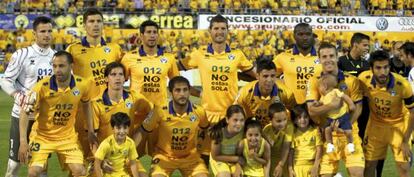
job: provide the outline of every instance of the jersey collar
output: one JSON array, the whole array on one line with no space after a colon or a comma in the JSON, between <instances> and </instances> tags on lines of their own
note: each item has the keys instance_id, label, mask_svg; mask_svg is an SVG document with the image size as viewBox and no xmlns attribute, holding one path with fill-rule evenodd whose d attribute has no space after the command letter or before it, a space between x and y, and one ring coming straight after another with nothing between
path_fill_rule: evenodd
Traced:
<instances>
[{"instance_id":1,"label":"jersey collar","mask_svg":"<svg viewBox=\"0 0 414 177\"><path fill-rule=\"evenodd\" d=\"M174 115L176 115L176 113L173 107L173 103L172 99L169 103L168 108L169 106L169 114ZM189 105L186 112L187 112L188 115L190 113L193 112L193 107L191 102L189 101L188 100Z\"/></svg>"},{"instance_id":2,"label":"jersey collar","mask_svg":"<svg viewBox=\"0 0 414 177\"><path fill-rule=\"evenodd\" d=\"M42 55L48 55L50 52L50 47L46 48L43 48L38 45L35 43L31 46L34 48L36 52Z\"/></svg>"},{"instance_id":3,"label":"jersey collar","mask_svg":"<svg viewBox=\"0 0 414 177\"><path fill-rule=\"evenodd\" d=\"M57 84L55 75L53 75L50 79L50 89L55 90L53 91L58 91L58 86ZM70 88L72 89L76 86L75 79L73 75L71 75L71 80L69 84Z\"/></svg>"},{"instance_id":4,"label":"jersey collar","mask_svg":"<svg viewBox=\"0 0 414 177\"><path fill-rule=\"evenodd\" d=\"M157 51L157 56L160 56L164 54L164 52L165 48L163 47L161 47L157 46L158 50ZM139 55L142 56L147 56L146 51L145 53L144 49L142 45L139 49Z\"/></svg>"},{"instance_id":5,"label":"jersey collar","mask_svg":"<svg viewBox=\"0 0 414 177\"><path fill-rule=\"evenodd\" d=\"M108 93L108 89L106 89L103 94L102 97L102 98L104 105L111 106L112 106L112 104ZM127 99L129 95L127 91L123 90L123 99L125 100Z\"/></svg>"},{"instance_id":6,"label":"jersey collar","mask_svg":"<svg viewBox=\"0 0 414 177\"><path fill-rule=\"evenodd\" d=\"M299 55L300 53L299 49L298 49L297 45L294 45L292 51L293 55ZM316 50L312 45L310 53L312 57L313 56L317 56L317 54Z\"/></svg>"},{"instance_id":7,"label":"jersey collar","mask_svg":"<svg viewBox=\"0 0 414 177\"><path fill-rule=\"evenodd\" d=\"M90 45L86 38L86 36L81 39L81 43L83 46L90 47ZM103 37L101 37L101 40L100 45L102 46L106 45L106 43Z\"/></svg>"},{"instance_id":8,"label":"jersey collar","mask_svg":"<svg viewBox=\"0 0 414 177\"><path fill-rule=\"evenodd\" d=\"M255 85L254 90L254 96L262 97L262 96L260 92L259 85L258 81ZM277 96L278 92L278 89L275 83L274 85L271 92L270 97Z\"/></svg>"},{"instance_id":9,"label":"jersey collar","mask_svg":"<svg viewBox=\"0 0 414 177\"><path fill-rule=\"evenodd\" d=\"M395 79L392 73L390 73L389 76L389 82L387 84L387 89L391 89L394 88L395 83ZM371 79L371 80L370 84L374 86L375 88L376 86L376 80L374 79L374 75Z\"/></svg>"},{"instance_id":10,"label":"jersey collar","mask_svg":"<svg viewBox=\"0 0 414 177\"><path fill-rule=\"evenodd\" d=\"M214 54L214 50L212 46L212 44L209 44L207 48L207 52L213 54ZM227 43L226 45L225 52L228 53L232 52L231 51L231 49L229 45Z\"/></svg>"}]
</instances>

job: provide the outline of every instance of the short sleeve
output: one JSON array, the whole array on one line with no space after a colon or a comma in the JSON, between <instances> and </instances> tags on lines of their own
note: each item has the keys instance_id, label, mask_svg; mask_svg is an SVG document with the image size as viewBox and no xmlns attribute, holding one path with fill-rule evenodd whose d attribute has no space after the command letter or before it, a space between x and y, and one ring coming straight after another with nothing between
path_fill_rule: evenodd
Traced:
<instances>
[{"instance_id":1,"label":"short sleeve","mask_svg":"<svg viewBox=\"0 0 414 177\"><path fill-rule=\"evenodd\" d=\"M151 111L154 107L154 106L146 97L139 93L133 92L130 93L133 94L136 99L135 98L134 106L136 106L136 111L134 114L135 116L133 121L133 125L139 122L142 122L145 118Z\"/></svg>"},{"instance_id":2,"label":"short sleeve","mask_svg":"<svg viewBox=\"0 0 414 177\"><path fill-rule=\"evenodd\" d=\"M200 128L204 129L209 127L209 122L207 118L205 110L200 106L201 107L197 107L197 113L200 120L199 125Z\"/></svg>"},{"instance_id":3,"label":"short sleeve","mask_svg":"<svg viewBox=\"0 0 414 177\"><path fill-rule=\"evenodd\" d=\"M99 129L100 125L100 118L101 114L99 104L97 101L93 101L91 102L92 108L92 115L94 128L95 130Z\"/></svg>"},{"instance_id":4,"label":"short sleeve","mask_svg":"<svg viewBox=\"0 0 414 177\"><path fill-rule=\"evenodd\" d=\"M337 89L334 89L335 94L339 97L343 97L344 93Z\"/></svg>"},{"instance_id":5,"label":"short sleeve","mask_svg":"<svg viewBox=\"0 0 414 177\"><path fill-rule=\"evenodd\" d=\"M92 90L90 86L93 85L91 78L90 79L86 79L86 84L84 88L84 92L83 92L81 100L84 102L86 102L90 101L90 100L93 96L91 95L94 95L94 90ZM85 79L84 77L83 79Z\"/></svg>"},{"instance_id":6,"label":"short sleeve","mask_svg":"<svg viewBox=\"0 0 414 177\"><path fill-rule=\"evenodd\" d=\"M281 59L282 61L281 57L282 59L282 54L278 54L280 55L275 56L273 60L274 64L275 62L276 68L276 72L278 76L282 74L283 72L282 62Z\"/></svg>"},{"instance_id":7,"label":"short sleeve","mask_svg":"<svg viewBox=\"0 0 414 177\"><path fill-rule=\"evenodd\" d=\"M306 97L306 101L309 102L316 101L320 99L320 95L318 89L318 80L316 76L313 76L309 81L307 85Z\"/></svg>"},{"instance_id":8,"label":"short sleeve","mask_svg":"<svg viewBox=\"0 0 414 177\"><path fill-rule=\"evenodd\" d=\"M200 52L196 50L196 51L191 52L190 54L183 59L179 60L178 64L186 70L199 68L198 67L198 61L200 57L203 57Z\"/></svg>"},{"instance_id":9,"label":"short sleeve","mask_svg":"<svg viewBox=\"0 0 414 177\"><path fill-rule=\"evenodd\" d=\"M315 145L318 146L323 145L323 142L321 138L321 135L318 129L316 128L313 130L316 138Z\"/></svg>"},{"instance_id":10,"label":"short sleeve","mask_svg":"<svg viewBox=\"0 0 414 177\"><path fill-rule=\"evenodd\" d=\"M238 69L242 71L242 72L246 72L252 70L254 66L253 65L240 50L239 55L239 60L240 60L239 62Z\"/></svg>"},{"instance_id":11,"label":"short sleeve","mask_svg":"<svg viewBox=\"0 0 414 177\"><path fill-rule=\"evenodd\" d=\"M292 142L294 132L294 128L293 123L289 121L287 124L286 128L283 130L285 134L285 140L283 141L288 142Z\"/></svg>"},{"instance_id":12,"label":"short sleeve","mask_svg":"<svg viewBox=\"0 0 414 177\"><path fill-rule=\"evenodd\" d=\"M129 160L135 160L139 157L137 151L135 147L135 145L132 139L131 140L129 146L129 153L130 151L129 156Z\"/></svg>"},{"instance_id":13,"label":"short sleeve","mask_svg":"<svg viewBox=\"0 0 414 177\"><path fill-rule=\"evenodd\" d=\"M404 79L403 84L403 90L402 94L404 101L404 105L405 103L406 107L410 109L414 107L414 99L412 89L410 85L407 80L406 82Z\"/></svg>"},{"instance_id":14,"label":"short sleeve","mask_svg":"<svg viewBox=\"0 0 414 177\"><path fill-rule=\"evenodd\" d=\"M36 94L36 99L34 100L36 100L34 104L34 109L37 110L39 108L40 104L40 100L43 99L44 94L43 91L43 84L48 81L45 80L43 80L37 83L32 87L31 91Z\"/></svg>"},{"instance_id":15,"label":"short sleeve","mask_svg":"<svg viewBox=\"0 0 414 177\"><path fill-rule=\"evenodd\" d=\"M171 79L176 76L179 76L180 74L179 70L178 69L177 62L176 64L176 59L172 57L171 58L172 62L171 63L171 67L169 69L168 73L168 77Z\"/></svg>"},{"instance_id":16,"label":"short sleeve","mask_svg":"<svg viewBox=\"0 0 414 177\"><path fill-rule=\"evenodd\" d=\"M116 47L114 47L116 52L116 57L115 61L120 62L122 61L124 53L123 52L121 47L117 44L113 45Z\"/></svg>"},{"instance_id":17,"label":"short sleeve","mask_svg":"<svg viewBox=\"0 0 414 177\"><path fill-rule=\"evenodd\" d=\"M347 84L349 85L349 95L351 99L354 103L361 102L363 97L363 93L361 85L361 81L360 83L359 79L355 78L356 79L353 79L351 83Z\"/></svg>"},{"instance_id":18,"label":"short sleeve","mask_svg":"<svg viewBox=\"0 0 414 177\"><path fill-rule=\"evenodd\" d=\"M105 158L106 154L107 153L109 148L109 144L105 141L101 143L98 148L96 152L95 153L95 158L100 159L98 160L103 160Z\"/></svg>"},{"instance_id":19,"label":"short sleeve","mask_svg":"<svg viewBox=\"0 0 414 177\"><path fill-rule=\"evenodd\" d=\"M125 69L125 78L129 78L131 74L130 73L131 68L130 70L131 65L130 54L127 54L122 58L121 63L124 67Z\"/></svg>"}]
</instances>

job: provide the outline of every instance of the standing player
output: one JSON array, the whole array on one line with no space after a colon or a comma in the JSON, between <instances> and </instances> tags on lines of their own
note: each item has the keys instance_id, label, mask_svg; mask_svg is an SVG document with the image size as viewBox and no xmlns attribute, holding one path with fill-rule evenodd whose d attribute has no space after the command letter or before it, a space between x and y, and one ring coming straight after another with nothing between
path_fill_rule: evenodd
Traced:
<instances>
[{"instance_id":1,"label":"standing player","mask_svg":"<svg viewBox=\"0 0 414 177\"><path fill-rule=\"evenodd\" d=\"M87 9L83 16L83 24L86 31L86 36L82 38L81 42L71 44L66 50L71 53L74 59L73 73L94 82L90 87L93 91L92 99L103 93L106 87L106 83L104 77L104 70L106 65L114 61L119 61L122 56L122 52L120 46L114 43L106 43L102 36L103 26L103 14L96 9ZM98 145L94 134L93 133L93 127L87 127L88 131L88 136L84 133L86 134L84 125L89 124L92 126L92 123L85 123L85 119L84 114L81 113L76 122L76 129L79 135L82 148L86 157L94 157L90 152L89 144L87 138L89 136L89 141L96 146Z\"/></svg>"},{"instance_id":2,"label":"standing player","mask_svg":"<svg viewBox=\"0 0 414 177\"><path fill-rule=\"evenodd\" d=\"M170 80L168 87L173 99L165 107L155 106L153 111L150 116L143 121L141 128L135 137L135 142L140 143L142 138L142 134L146 135L157 127L159 129L158 140L156 144L155 151L151 166L152 170L150 175L156 177L164 177L171 176L172 172L177 169L181 172L183 176L206 177L208 176L208 171L196 148L197 134L199 128L206 129L209 124L206 117L204 109L191 103L189 100L190 90L190 85L188 80L181 76L176 76Z\"/></svg>"},{"instance_id":3,"label":"standing player","mask_svg":"<svg viewBox=\"0 0 414 177\"><path fill-rule=\"evenodd\" d=\"M276 79L276 67L274 63L270 60L258 60L257 65L257 81L253 81L247 84L241 88L237 97L235 103L242 106L246 113L246 117L256 117L261 122L262 126L264 126L270 123L270 119L268 116L268 109L271 104L278 102L285 104L289 108L287 109L292 109L296 104L294 96L290 89L280 80ZM292 131L293 134L293 128Z\"/></svg>"},{"instance_id":4,"label":"standing player","mask_svg":"<svg viewBox=\"0 0 414 177\"><path fill-rule=\"evenodd\" d=\"M277 68L276 70L279 75L283 73L285 82L287 86L291 89L294 94L297 103L301 104L305 103L306 88L309 78L311 78L320 67L319 61L317 58L317 52L314 47L315 41L311 26L305 23L300 23L295 26L293 33L296 44L292 47L294 48L278 55L273 59Z\"/></svg>"},{"instance_id":5,"label":"standing player","mask_svg":"<svg viewBox=\"0 0 414 177\"><path fill-rule=\"evenodd\" d=\"M9 95L14 97L14 104L11 117L9 156L7 171L5 177L17 177L20 165L18 160L19 138L19 116L21 107L26 96L26 92L30 90L35 83L39 81L44 77L52 74L51 60L55 52L55 51L50 48L52 41L52 21L47 17L37 17L33 23L33 33L35 38L35 42L32 46L20 49L13 53L11 60L5 72L5 76L0 79L1 88ZM29 116L29 133L33 122L33 116Z\"/></svg>"},{"instance_id":6,"label":"standing player","mask_svg":"<svg viewBox=\"0 0 414 177\"><path fill-rule=\"evenodd\" d=\"M217 15L210 20L209 31L213 42L207 46L207 48L197 50L193 52L187 57L178 63L181 69L199 69L202 83L202 89L201 102L206 112L209 121L211 125L216 124L220 119L224 118L228 107L234 102L238 91L237 76L237 71L240 70L244 73L253 78L256 78L256 73L253 71L254 67L250 60L249 62L241 50L231 50L229 45L226 42L228 31L228 24L227 19L220 15ZM210 151L210 139L205 131L199 133L200 140L202 144L200 148L203 154L203 158L207 165ZM220 98L218 99L211 99L213 98Z\"/></svg>"},{"instance_id":7,"label":"standing player","mask_svg":"<svg viewBox=\"0 0 414 177\"><path fill-rule=\"evenodd\" d=\"M364 96L368 97L370 112L369 118L370 120L367 126L364 140L364 144L366 163L365 176L374 176L377 163L379 159L385 159L388 146L390 145L395 159L399 176L404 177L409 177L410 173L411 151L409 142L414 123L414 99L412 90L408 81L403 77L397 74L390 72L390 59L388 53L383 51L376 51L371 54L369 63L371 67L371 71L365 71L359 75L362 85ZM408 125L404 119L409 119Z\"/></svg>"},{"instance_id":8,"label":"standing player","mask_svg":"<svg viewBox=\"0 0 414 177\"><path fill-rule=\"evenodd\" d=\"M408 75L408 79L414 94L414 43L412 42L407 42L403 44L397 49L401 51L400 52L399 55L401 60L404 64L404 68L410 68L410 70ZM414 140L413 138L412 141L411 139L413 145L414 144ZM396 43L395 45L397 45ZM412 134L414 135L414 133ZM414 138L414 136L412 137Z\"/></svg>"},{"instance_id":9,"label":"standing player","mask_svg":"<svg viewBox=\"0 0 414 177\"><path fill-rule=\"evenodd\" d=\"M338 68L337 62L338 62L336 47L328 43L322 43L319 48L319 56L322 66L322 72L310 79L309 86L307 93L307 105L309 109L309 113L313 121L323 126L326 120L326 115L330 110L337 109L342 105L339 98L334 99L330 104L320 105L316 104L316 102L321 96L318 90L318 80L323 73L335 75L338 79L338 84L337 88L350 97L355 104L355 110L350 113L351 120L355 120L360 116L362 108L362 95L359 81L356 77L344 72ZM349 172L351 177L358 177L363 176L364 166L365 164L363 151L361 145L361 139L358 135L358 122L353 122L352 127L353 131L352 132L355 146L355 150L352 154L346 151L345 148L348 142L345 134L333 134L333 143L337 150L329 154L323 154L320 169L320 174L325 177L334 175L338 170L340 160L344 160L345 165ZM326 148L326 143L323 147Z\"/></svg>"},{"instance_id":10,"label":"standing player","mask_svg":"<svg viewBox=\"0 0 414 177\"><path fill-rule=\"evenodd\" d=\"M351 49L348 54L347 54L343 56L339 57L339 60L338 65L341 70L349 73L355 76L357 76L362 72L368 70L369 70L369 65L365 57L369 52L370 41L370 37L364 34L360 33L354 33L352 37L350 42L351 44Z\"/></svg>"},{"instance_id":11,"label":"standing player","mask_svg":"<svg viewBox=\"0 0 414 177\"><path fill-rule=\"evenodd\" d=\"M157 106L166 106L168 101L167 94L167 78L172 78L179 75L179 73L174 55L169 53L165 53L164 48L157 46L159 26L151 20L147 20L141 24L140 29L142 42L142 46L136 50L125 55L122 60L123 65L125 66L127 70L126 74L130 77L131 82L130 87L131 90L135 90L142 94Z\"/></svg>"},{"instance_id":12,"label":"standing player","mask_svg":"<svg viewBox=\"0 0 414 177\"><path fill-rule=\"evenodd\" d=\"M64 51L59 51L53 56L52 65L54 73L51 77L46 77L37 83L32 89L32 93L29 97L31 101L25 103L25 112L20 115L19 127L21 132L20 137L19 159L24 163L29 162L28 176L32 177L39 176L45 166L49 154L55 152L64 159L64 163L68 166L73 176L84 176L86 173L83 164L83 155L78 143L78 137L74 127L75 122L79 107L82 107L89 120L91 116L90 100L92 91L89 85L89 81L75 75L71 75L73 60L71 54ZM27 141L28 112L34 111L35 119L30 137L30 149ZM29 161L29 152L30 150L31 156Z\"/></svg>"}]
</instances>

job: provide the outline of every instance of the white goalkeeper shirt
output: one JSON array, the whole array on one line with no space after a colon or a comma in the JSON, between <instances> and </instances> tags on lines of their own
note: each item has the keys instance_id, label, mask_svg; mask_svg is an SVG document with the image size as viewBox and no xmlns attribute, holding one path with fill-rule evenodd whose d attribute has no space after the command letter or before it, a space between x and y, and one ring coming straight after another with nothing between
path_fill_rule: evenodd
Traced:
<instances>
[{"instance_id":1,"label":"white goalkeeper shirt","mask_svg":"<svg viewBox=\"0 0 414 177\"><path fill-rule=\"evenodd\" d=\"M36 44L31 45L31 46L19 49L12 54L10 61L3 76L0 80L0 84L3 90L9 95L10 95L16 91L21 91L26 92L30 90L34 85L44 77L52 74L52 59L55 51L49 47L50 48L45 49L40 47ZM15 99L11 115L15 117L19 118L20 112L20 107ZM31 116L28 118L33 119L33 117Z\"/></svg>"}]
</instances>

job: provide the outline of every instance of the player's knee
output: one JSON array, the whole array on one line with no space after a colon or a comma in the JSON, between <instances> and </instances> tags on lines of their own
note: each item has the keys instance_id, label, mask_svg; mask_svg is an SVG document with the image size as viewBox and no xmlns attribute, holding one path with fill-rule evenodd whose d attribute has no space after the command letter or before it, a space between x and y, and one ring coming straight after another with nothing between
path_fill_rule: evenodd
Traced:
<instances>
[{"instance_id":1,"label":"player's knee","mask_svg":"<svg viewBox=\"0 0 414 177\"><path fill-rule=\"evenodd\" d=\"M364 175L364 170L355 170L353 171L349 171L351 177L363 177Z\"/></svg>"},{"instance_id":2,"label":"player's knee","mask_svg":"<svg viewBox=\"0 0 414 177\"><path fill-rule=\"evenodd\" d=\"M404 175L405 174L409 174L410 172L410 167L409 163L401 162L397 162L397 166L399 173Z\"/></svg>"},{"instance_id":3,"label":"player's knee","mask_svg":"<svg viewBox=\"0 0 414 177\"><path fill-rule=\"evenodd\" d=\"M43 168L37 167L30 167L28 171L28 177L38 177L43 170Z\"/></svg>"}]
</instances>

